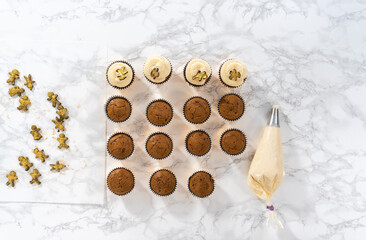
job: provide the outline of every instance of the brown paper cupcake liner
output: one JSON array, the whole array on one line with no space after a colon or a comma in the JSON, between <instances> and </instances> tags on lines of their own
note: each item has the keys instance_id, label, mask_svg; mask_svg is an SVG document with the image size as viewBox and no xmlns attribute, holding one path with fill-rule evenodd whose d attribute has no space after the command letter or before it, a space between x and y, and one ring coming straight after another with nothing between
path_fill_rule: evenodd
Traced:
<instances>
[{"instance_id":1,"label":"brown paper cupcake liner","mask_svg":"<svg viewBox=\"0 0 366 240\"><path fill-rule=\"evenodd\" d=\"M188 153L193 156L196 157L203 157L208 154L211 150L212 146L212 140L210 135L205 131L201 129L196 129L198 130L193 130L189 132L186 136L185 141L185 147ZM209 137L210 141L210 147L209 149L205 154L201 155L196 155L192 153L188 150L187 143L188 136L193 133L195 132L202 132L206 133Z\"/></svg>"},{"instance_id":2,"label":"brown paper cupcake liner","mask_svg":"<svg viewBox=\"0 0 366 240\"><path fill-rule=\"evenodd\" d=\"M152 174L151 175L149 181L149 187L152 192L156 195L158 196L165 197L172 195L175 191L177 186L177 182L178 183L176 175L171 171L168 169L164 169L166 168L157 170ZM172 173L175 178L176 181L174 189L172 192L166 195L161 195L157 193L152 189L151 184L151 179L154 174L162 170L165 170L171 173Z\"/></svg>"},{"instance_id":3,"label":"brown paper cupcake liner","mask_svg":"<svg viewBox=\"0 0 366 240\"><path fill-rule=\"evenodd\" d=\"M217 110L220 116L225 120L233 122L238 120L243 116L246 109L245 102L244 100L239 94L235 93L228 93L224 95L219 99L219 100L217 104ZM219 110L219 104L222 99L226 96L228 96L229 95L235 95L239 97L242 101L244 106L243 112L238 118L233 120L225 118L222 116Z\"/></svg>"},{"instance_id":4,"label":"brown paper cupcake liner","mask_svg":"<svg viewBox=\"0 0 366 240\"><path fill-rule=\"evenodd\" d=\"M231 86L227 85L222 79L221 76L220 72L221 74L221 69L224 63L228 61L233 60L234 59L228 59L224 61L220 66L219 71L218 73L220 82L226 86L227 87L232 88L236 88L240 87L246 82L247 78L247 77L244 79L242 84L238 86Z\"/></svg>"},{"instance_id":5,"label":"brown paper cupcake liner","mask_svg":"<svg viewBox=\"0 0 366 240\"><path fill-rule=\"evenodd\" d=\"M236 156L242 154L245 150L247 146L247 138L243 131L239 130L241 129L234 128L230 128L228 129L221 134L220 139L220 147L222 151L226 154L233 156ZM222 147L222 138L225 133L229 131L230 131L233 130L238 131L244 135L245 141L245 145L243 149L240 153L234 154L230 154L225 151Z\"/></svg>"},{"instance_id":6,"label":"brown paper cupcake liner","mask_svg":"<svg viewBox=\"0 0 366 240\"><path fill-rule=\"evenodd\" d=\"M132 156L134 152L135 149L133 137L132 139L131 135L128 134L124 132L117 132L115 133L108 138L107 144L106 146L108 154L113 158L117 160L125 160ZM110 139L116 135L118 134L124 134L130 137L131 138L133 147L132 152L130 155L124 158L120 159L116 157L111 154L108 148L108 144L110 140Z\"/></svg>"},{"instance_id":7,"label":"brown paper cupcake liner","mask_svg":"<svg viewBox=\"0 0 366 240\"><path fill-rule=\"evenodd\" d=\"M106 73L106 77L107 81L109 84L111 86L117 89L125 89L127 88L134 82L135 74L134 70L132 66L129 62L122 60L118 60L113 62L107 67ZM131 81L127 86L123 87L118 87L113 85L109 82L108 75L108 71L111 66L115 63L116 63L119 62L127 64L132 70L132 79Z\"/></svg>"},{"instance_id":8,"label":"brown paper cupcake liner","mask_svg":"<svg viewBox=\"0 0 366 240\"><path fill-rule=\"evenodd\" d=\"M172 74L173 70L173 68L171 62L170 63L169 59L166 58L168 61L171 67L171 69L170 73L166 79L166 80L163 81L159 83L153 82L144 74L144 76L148 81L149 82L152 84L159 85L167 82L170 78Z\"/></svg>"},{"instance_id":9,"label":"brown paper cupcake liner","mask_svg":"<svg viewBox=\"0 0 366 240\"><path fill-rule=\"evenodd\" d=\"M116 123L120 123L125 122L129 119L132 114L132 110L133 110L131 102L126 98L120 95L114 95L109 98L108 99L105 104L104 109L105 107L105 113L108 119L113 122ZM125 100L130 104L131 110L131 111L128 117L123 121L114 121L111 119L110 118L107 113L107 109L108 103L112 100L116 98L120 98Z\"/></svg>"},{"instance_id":10,"label":"brown paper cupcake liner","mask_svg":"<svg viewBox=\"0 0 366 240\"><path fill-rule=\"evenodd\" d=\"M158 131L156 132L155 132L149 135L145 142L145 149L149 156L154 159L158 160L162 160L167 158L172 154L174 146L174 144L171 137L167 134L163 132L159 131ZM156 158L151 155L148 151L147 147L147 143L150 138L151 137L157 134L162 134L166 136L170 139L172 144L172 148L170 152L166 157L162 158Z\"/></svg>"},{"instance_id":11,"label":"brown paper cupcake liner","mask_svg":"<svg viewBox=\"0 0 366 240\"><path fill-rule=\"evenodd\" d=\"M186 69L188 64L192 59L188 61L185 66L183 72L184 78L186 82L190 85L194 87L202 87L206 85L211 79L212 73L212 69L210 65L209 64L211 72L211 73L208 77L206 81L203 85L197 85L193 84L187 80L185 72L186 72Z\"/></svg>"},{"instance_id":12,"label":"brown paper cupcake liner","mask_svg":"<svg viewBox=\"0 0 366 240\"><path fill-rule=\"evenodd\" d=\"M154 100L150 102L146 108L145 114L148 121L148 122L154 126L159 127L163 127L169 124L172 120L174 116L174 110L172 104L166 100L164 99L159 98L159 99ZM171 107L172 111L172 116L170 120L164 125L157 125L151 122L148 117L148 109L152 103L158 102L161 101L165 102Z\"/></svg>"},{"instance_id":13,"label":"brown paper cupcake liner","mask_svg":"<svg viewBox=\"0 0 366 240\"><path fill-rule=\"evenodd\" d=\"M135 177L131 170L127 168L123 167L118 167L113 169L109 172L109 173L106 180L107 187L111 193L113 193L115 195L120 196L124 196L130 193L134 189L135 185ZM128 171L132 174L133 178L133 185L132 189L128 192L124 194L117 194L112 191L109 187L108 180L110 174L115 170L117 169L124 169Z\"/></svg>"},{"instance_id":14,"label":"brown paper cupcake liner","mask_svg":"<svg viewBox=\"0 0 366 240\"><path fill-rule=\"evenodd\" d=\"M208 100L207 99L200 96L194 96L192 97L187 100L186 101L183 106L183 113L184 117L186 120L187 121L190 123L195 124L202 124L204 123L210 118L212 110L211 111L211 106ZM199 98L204 100L208 103L209 107L210 110L209 115L205 121L199 123L195 123L188 120L185 115L185 107L188 101L189 101L194 98Z\"/></svg>"},{"instance_id":15,"label":"brown paper cupcake liner","mask_svg":"<svg viewBox=\"0 0 366 240\"><path fill-rule=\"evenodd\" d=\"M199 171L194 172L189 178L187 182L187 186L190 193L195 197L201 199L208 197L213 194L213 193L215 190L215 181L211 174L208 172L203 170L199 170ZM206 173L210 175L213 180L213 188L212 192L205 196L201 197L194 194L191 190L189 186L190 181L191 177L195 175L196 173L200 173L201 172Z\"/></svg>"}]
</instances>

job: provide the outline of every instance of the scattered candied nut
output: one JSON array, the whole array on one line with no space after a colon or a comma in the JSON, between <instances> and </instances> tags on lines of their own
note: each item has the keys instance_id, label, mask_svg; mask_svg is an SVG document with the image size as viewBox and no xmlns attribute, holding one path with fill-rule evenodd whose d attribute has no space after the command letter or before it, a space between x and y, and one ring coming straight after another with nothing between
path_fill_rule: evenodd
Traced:
<instances>
[{"instance_id":1,"label":"scattered candied nut","mask_svg":"<svg viewBox=\"0 0 366 240\"><path fill-rule=\"evenodd\" d=\"M41 175L38 170L39 169L33 169L33 172L31 173L30 174L32 178L32 181L31 179L30 184L36 183L36 184L40 185L41 183L38 178L42 176Z\"/></svg>"},{"instance_id":2,"label":"scattered candied nut","mask_svg":"<svg viewBox=\"0 0 366 240\"><path fill-rule=\"evenodd\" d=\"M29 96L23 95L21 99L19 99L20 105L16 108L19 110L24 110L22 111L27 112L28 110L28 105L31 105L31 102L28 97Z\"/></svg>"},{"instance_id":3,"label":"scattered candied nut","mask_svg":"<svg viewBox=\"0 0 366 240\"><path fill-rule=\"evenodd\" d=\"M31 90L33 89L33 83L34 83L36 82L32 80L32 77L30 73L27 78L27 76L24 76L25 81L27 81L23 84L26 86Z\"/></svg>"},{"instance_id":4,"label":"scattered candied nut","mask_svg":"<svg viewBox=\"0 0 366 240\"><path fill-rule=\"evenodd\" d=\"M229 79L232 80L237 81L237 79L241 77L241 73L239 72L235 69L234 69L230 71Z\"/></svg>"},{"instance_id":5,"label":"scattered candied nut","mask_svg":"<svg viewBox=\"0 0 366 240\"><path fill-rule=\"evenodd\" d=\"M61 165L58 160L55 164L50 164L51 168L50 171L57 170L55 171L60 172L60 170L61 170L67 166L61 163Z\"/></svg>"},{"instance_id":6,"label":"scattered candied nut","mask_svg":"<svg viewBox=\"0 0 366 240\"><path fill-rule=\"evenodd\" d=\"M64 148L68 149L69 147L70 146L66 144L66 141L69 139L64 135L66 134L61 133L60 135L59 133L59 138L57 138L57 142L58 140L59 142L60 143L58 147L59 149Z\"/></svg>"},{"instance_id":7,"label":"scattered candied nut","mask_svg":"<svg viewBox=\"0 0 366 240\"><path fill-rule=\"evenodd\" d=\"M16 96L14 95L18 95L20 97L22 93L24 93L25 90L22 88L20 88L17 86L13 88L10 88L8 92L11 97Z\"/></svg>"},{"instance_id":8,"label":"scattered candied nut","mask_svg":"<svg viewBox=\"0 0 366 240\"><path fill-rule=\"evenodd\" d=\"M10 173L5 176L9 179L8 180L6 184L7 186L10 185L12 186L10 187L14 187L15 185L15 180L18 180L18 178L15 171L11 171Z\"/></svg>"},{"instance_id":9,"label":"scattered candied nut","mask_svg":"<svg viewBox=\"0 0 366 240\"><path fill-rule=\"evenodd\" d=\"M127 78L128 70L127 72L126 67L122 66L122 67L116 70L116 75L119 80L123 80Z\"/></svg>"},{"instance_id":10,"label":"scattered candied nut","mask_svg":"<svg viewBox=\"0 0 366 240\"><path fill-rule=\"evenodd\" d=\"M52 106L55 107L57 106L55 105L59 105L62 104L58 101L57 97L58 99L58 95L53 93L54 92L48 92L48 96L47 100L52 102Z\"/></svg>"},{"instance_id":11,"label":"scattered candied nut","mask_svg":"<svg viewBox=\"0 0 366 240\"><path fill-rule=\"evenodd\" d=\"M57 129L59 131L65 131L65 126L64 128L63 123L64 121L59 118L56 117L56 120L52 120L52 121L55 125L55 129Z\"/></svg>"},{"instance_id":12,"label":"scattered candied nut","mask_svg":"<svg viewBox=\"0 0 366 240\"><path fill-rule=\"evenodd\" d=\"M207 79L207 75L205 71L201 72L202 71L198 71L196 75L193 76L193 80L197 80L196 79L199 81L205 80Z\"/></svg>"},{"instance_id":13,"label":"scattered candied nut","mask_svg":"<svg viewBox=\"0 0 366 240\"><path fill-rule=\"evenodd\" d=\"M60 117L61 120L66 119L70 118L69 117L67 114L67 108L64 108L61 103L57 108L58 110L56 112Z\"/></svg>"},{"instance_id":14,"label":"scattered candied nut","mask_svg":"<svg viewBox=\"0 0 366 240\"><path fill-rule=\"evenodd\" d=\"M157 79L155 78L159 77L160 73L159 72L159 68L156 67L152 69L151 73L150 74L152 78L153 76L153 79Z\"/></svg>"},{"instance_id":15,"label":"scattered candied nut","mask_svg":"<svg viewBox=\"0 0 366 240\"><path fill-rule=\"evenodd\" d=\"M32 125L31 129L33 130L29 132L32 134L32 135L35 141L36 140L40 140L42 137L42 135L38 132L42 129L38 128L37 127L36 125Z\"/></svg>"},{"instance_id":16,"label":"scattered candied nut","mask_svg":"<svg viewBox=\"0 0 366 240\"><path fill-rule=\"evenodd\" d=\"M26 172L27 171L33 166L33 163L29 162L29 161L28 157L21 156L17 159L19 160L19 165L24 167Z\"/></svg>"},{"instance_id":17,"label":"scattered candied nut","mask_svg":"<svg viewBox=\"0 0 366 240\"><path fill-rule=\"evenodd\" d=\"M49 155L46 155L44 152L44 150L40 150L37 148L36 147L33 151L34 154L36 155L35 158L39 158L43 164L44 161L45 163L45 159L49 157Z\"/></svg>"},{"instance_id":18,"label":"scattered candied nut","mask_svg":"<svg viewBox=\"0 0 366 240\"><path fill-rule=\"evenodd\" d=\"M18 79L19 79L19 74L20 74L18 70L17 69L13 69L15 70L12 70L12 72L9 72L10 77L7 81L7 83L10 83L11 85L15 85L15 80Z\"/></svg>"}]
</instances>

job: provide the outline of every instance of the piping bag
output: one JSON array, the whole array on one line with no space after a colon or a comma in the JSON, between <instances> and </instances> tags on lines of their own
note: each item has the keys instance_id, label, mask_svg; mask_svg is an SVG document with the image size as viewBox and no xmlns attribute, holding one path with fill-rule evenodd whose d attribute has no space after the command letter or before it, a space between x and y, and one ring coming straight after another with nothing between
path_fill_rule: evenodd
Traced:
<instances>
[{"instance_id":1,"label":"piping bag","mask_svg":"<svg viewBox=\"0 0 366 240\"><path fill-rule=\"evenodd\" d=\"M273 222L277 228L283 228L283 226L277 218L272 204L270 200L273 194L278 188L282 182L284 175L284 166L279 119L279 107L273 105L270 120L267 126L265 127L264 132L256 151L249 170L248 181L249 188L260 198L266 202L269 213L269 217Z\"/></svg>"}]
</instances>

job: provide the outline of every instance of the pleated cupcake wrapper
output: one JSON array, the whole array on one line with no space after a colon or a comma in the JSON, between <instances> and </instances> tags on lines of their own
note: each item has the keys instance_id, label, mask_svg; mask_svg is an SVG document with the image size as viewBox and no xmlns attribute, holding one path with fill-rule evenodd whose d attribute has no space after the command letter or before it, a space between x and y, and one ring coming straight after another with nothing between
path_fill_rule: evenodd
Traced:
<instances>
[{"instance_id":1,"label":"pleated cupcake wrapper","mask_svg":"<svg viewBox=\"0 0 366 240\"><path fill-rule=\"evenodd\" d=\"M111 121L115 123L121 123L125 122L129 119L132 114L132 105L130 101L126 98L120 95L114 95L112 96L106 101L105 106L105 111L107 118ZM108 116L107 109L108 103L112 100L116 98L120 98L125 100L130 104L131 110L131 111L127 119L123 121L114 121Z\"/></svg>"},{"instance_id":2,"label":"pleated cupcake wrapper","mask_svg":"<svg viewBox=\"0 0 366 240\"><path fill-rule=\"evenodd\" d=\"M112 157L117 160L125 160L132 156L134 152L135 149L134 142L133 138L131 137L132 136L124 132L117 132L115 133L109 137L108 142L107 140L107 144L106 146L108 154ZM108 145L111 138L119 134L124 134L128 136L132 139L132 143L133 148L132 153L128 156L122 159L117 158L112 155L109 151Z\"/></svg>"},{"instance_id":3,"label":"pleated cupcake wrapper","mask_svg":"<svg viewBox=\"0 0 366 240\"><path fill-rule=\"evenodd\" d=\"M109 173L107 177L106 183L108 188L110 191L111 192L116 195L119 196L124 196L130 193L134 189L135 185L135 177L131 170L127 168L123 167L119 167L112 169ZM112 191L109 187L108 180L110 174L115 170L117 169L124 169L128 171L132 174L133 178L133 185L132 189L128 192L124 194L117 194Z\"/></svg>"},{"instance_id":4,"label":"pleated cupcake wrapper","mask_svg":"<svg viewBox=\"0 0 366 240\"><path fill-rule=\"evenodd\" d=\"M158 160L162 160L167 158L172 154L174 146L173 143L172 138L167 134L163 132L159 131L157 132L155 132L149 135L145 142L145 149L149 156L154 159ZM172 144L172 148L170 152L166 157L162 158L156 158L151 155L148 151L147 146L148 140L153 136L157 134L162 134L166 136L170 139Z\"/></svg>"},{"instance_id":5,"label":"pleated cupcake wrapper","mask_svg":"<svg viewBox=\"0 0 366 240\"><path fill-rule=\"evenodd\" d=\"M204 123L210 118L212 110L211 112L211 106L207 99L204 98L200 96L194 96L190 98L184 103L183 108L183 114L187 122L188 121L189 123L196 124L202 124ZM197 123L191 122L186 118L185 111L185 107L188 102L192 99L194 98L199 98L204 100L208 103L209 107L210 110L209 115L206 120L200 123Z\"/></svg>"},{"instance_id":6,"label":"pleated cupcake wrapper","mask_svg":"<svg viewBox=\"0 0 366 240\"><path fill-rule=\"evenodd\" d=\"M154 126L159 127L163 127L169 124L172 120L174 116L174 110L171 103L164 99L157 99L152 101L151 101L146 108L145 114L148 121L148 122ZM148 115L148 109L151 105L152 104L156 102L160 102L158 101L162 101L166 103L171 107L172 111L172 116L170 120L164 125L158 125L154 124L149 120Z\"/></svg>"},{"instance_id":7,"label":"pleated cupcake wrapper","mask_svg":"<svg viewBox=\"0 0 366 240\"><path fill-rule=\"evenodd\" d=\"M196 157L203 157L208 154L211 150L212 146L212 140L209 134L205 131L201 129L197 129L199 130L194 130L189 132L186 136L185 141L185 147L188 153L193 156ZM210 140L210 147L208 151L204 154L199 156L200 155L196 155L192 153L188 150L187 143L188 136L193 133L195 132L203 132L207 134Z\"/></svg>"},{"instance_id":8,"label":"pleated cupcake wrapper","mask_svg":"<svg viewBox=\"0 0 366 240\"><path fill-rule=\"evenodd\" d=\"M201 170L194 172L189 178L187 184L188 189L191 194L195 197L199 199L202 199L210 196L215 190L215 181L210 173L207 172L203 170ZM194 194L191 190L189 186L190 181L191 177L192 177L196 174L198 173L206 173L210 175L213 180L213 188L212 192L205 196L201 197Z\"/></svg>"},{"instance_id":9,"label":"pleated cupcake wrapper","mask_svg":"<svg viewBox=\"0 0 366 240\"><path fill-rule=\"evenodd\" d=\"M221 75L221 69L225 62L226 63L227 61L234 60L232 59L228 59L226 60L221 64L219 70L219 74L218 72L220 82L224 84L226 86L230 88L237 88L241 86L246 82L247 78L247 76L244 80L243 78L243 83L238 86L230 86L228 85L222 80Z\"/></svg>"},{"instance_id":10,"label":"pleated cupcake wrapper","mask_svg":"<svg viewBox=\"0 0 366 240\"><path fill-rule=\"evenodd\" d=\"M245 102L242 97L238 94L234 93L228 93L226 94L219 99L217 106L217 110L220 116L225 120L233 122L239 120L244 114L246 108L245 103ZM222 99L227 96L229 95L235 95L237 96L242 100L243 104L244 107L243 112L237 119L233 120L225 118L222 116L219 110L219 104Z\"/></svg>"},{"instance_id":11,"label":"pleated cupcake wrapper","mask_svg":"<svg viewBox=\"0 0 366 240\"><path fill-rule=\"evenodd\" d=\"M185 81L190 85L194 87L201 87L207 84L210 80L212 76L212 69L210 65L209 64L211 72L211 73L206 80L206 82L202 85L197 85L193 84L187 80L186 75L186 69L188 65L188 64L191 60L187 62L184 68L183 73Z\"/></svg>"},{"instance_id":12,"label":"pleated cupcake wrapper","mask_svg":"<svg viewBox=\"0 0 366 240\"><path fill-rule=\"evenodd\" d=\"M170 79L171 75L172 75L173 69L171 62L167 59L171 67L171 70L169 74L166 79L166 80L163 81L158 83L154 82L152 82L144 73L144 76L148 81L149 82L153 84L158 85L162 84L166 82Z\"/></svg>"},{"instance_id":13,"label":"pleated cupcake wrapper","mask_svg":"<svg viewBox=\"0 0 366 240\"><path fill-rule=\"evenodd\" d=\"M226 154L233 156L236 156L242 154L245 150L247 146L247 138L243 131L240 130L236 128L230 128L225 131L225 132L221 134L220 139L220 147L222 151ZM225 151L224 150L222 147L222 141L223 135L229 131L233 131L232 130L238 131L244 135L245 140L245 144L244 148L240 153L236 154L230 154Z\"/></svg>"},{"instance_id":14,"label":"pleated cupcake wrapper","mask_svg":"<svg viewBox=\"0 0 366 240\"><path fill-rule=\"evenodd\" d=\"M117 60L119 61L115 61L110 64L107 69L106 73L106 77L107 81L109 84L111 86L117 89L125 89L127 88L134 82L135 74L134 70L132 66L129 62L122 60ZM110 67L114 64L116 63L124 63L128 65L132 70L132 79L130 83L126 86L124 87L120 87L112 85L109 80L108 75L108 71Z\"/></svg>"},{"instance_id":15,"label":"pleated cupcake wrapper","mask_svg":"<svg viewBox=\"0 0 366 240\"><path fill-rule=\"evenodd\" d=\"M149 180L149 187L152 192L156 195L162 197L166 197L171 195L175 192L177 185L177 179L174 173L171 171L167 169L158 169L160 170L156 170L151 176ZM173 174L174 177L176 181L175 182L174 190L170 193L166 195L161 195L157 193L153 190L151 186L151 182L152 176L156 173L160 171L163 171L161 170L165 170Z\"/></svg>"}]
</instances>

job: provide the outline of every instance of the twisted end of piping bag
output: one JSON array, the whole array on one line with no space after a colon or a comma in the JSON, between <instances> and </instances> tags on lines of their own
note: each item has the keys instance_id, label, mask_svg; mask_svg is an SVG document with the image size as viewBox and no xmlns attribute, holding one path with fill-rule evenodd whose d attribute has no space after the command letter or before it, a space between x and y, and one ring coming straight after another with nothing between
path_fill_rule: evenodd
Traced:
<instances>
[{"instance_id":1,"label":"twisted end of piping bag","mask_svg":"<svg viewBox=\"0 0 366 240\"><path fill-rule=\"evenodd\" d=\"M274 224L275 228L278 229L282 229L284 228L282 224L278 219L274 210L274 207L270 201L269 199L266 203L267 204L266 209L270 210L269 211L269 215L267 221L267 225L269 225L269 224L270 218Z\"/></svg>"}]
</instances>

